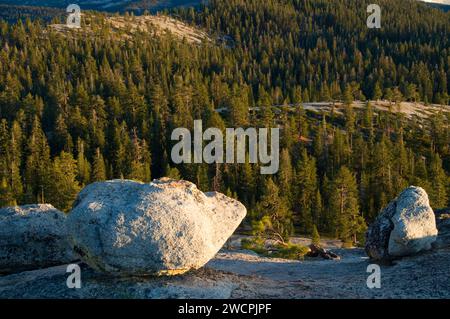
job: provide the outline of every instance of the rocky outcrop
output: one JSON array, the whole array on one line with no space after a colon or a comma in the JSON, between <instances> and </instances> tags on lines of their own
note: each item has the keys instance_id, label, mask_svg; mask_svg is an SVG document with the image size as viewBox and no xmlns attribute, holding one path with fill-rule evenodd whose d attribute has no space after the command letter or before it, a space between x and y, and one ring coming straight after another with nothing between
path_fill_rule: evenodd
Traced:
<instances>
[{"instance_id":1,"label":"rocky outcrop","mask_svg":"<svg viewBox=\"0 0 450 319\"><path fill-rule=\"evenodd\" d=\"M69 289L66 284L70 274L66 272L67 266L60 266L4 276L0 276L0 299L10 298L69 299L142 299L157 298L210 299L214 298L249 299L342 299L450 299L450 286L448 270L450 269L450 249L433 250L428 253L416 256L402 258L389 267L381 265L382 277L382 289L368 289L366 283L368 263L363 249L357 248L348 249L335 248L342 258L340 262L332 262L319 259L309 259L298 261L258 256L255 252L239 250L228 251L222 250L204 267L181 276L164 277L144 276L122 277L110 276L95 271L89 267L81 264L81 289Z\"/></svg>"},{"instance_id":2,"label":"rocky outcrop","mask_svg":"<svg viewBox=\"0 0 450 319\"><path fill-rule=\"evenodd\" d=\"M393 258L415 254L422 251L431 249L432 245L436 241L437 232L434 212L429 204L428 196L424 189L412 186L406 189L382 211L373 224L369 228L366 234L366 251L369 257L378 260L388 260Z\"/></svg>"},{"instance_id":3,"label":"rocky outcrop","mask_svg":"<svg viewBox=\"0 0 450 319\"><path fill-rule=\"evenodd\" d=\"M191 269L198 269L208 262L219 250L239 225L246 214L246 208L237 201L219 193L202 193L192 182L161 179L148 184L125 180L116 180L91 184L81 191L68 218L71 243L81 259L96 270L119 275L143 275L150 274L167 275L183 273Z\"/></svg>"},{"instance_id":4,"label":"rocky outcrop","mask_svg":"<svg viewBox=\"0 0 450 319\"><path fill-rule=\"evenodd\" d=\"M59 266L0 277L0 298L41 299L130 299L193 298L198 299L204 298L219 299L230 298L232 291L238 287L243 280L235 275L204 269L181 276L173 277L131 277L125 278L106 276L95 271L86 265L81 264L82 284L81 289L69 289L66 285L68 275L66 265Z\"/></svg>"},{"instance_id":5,"label":"rocky outcrop","mask_svg":"<svg viewBox=\"0 0 450 319\"><path fill-rule=\"evenodd\" d=\"M217 270L211 267L204 267L198 270L190 272L182 276L162 277L149 276L139 277L126 277L106 276L81 263L81 289L69 289L66 285L68 275L66 266L59 266L0 277L0 299L140 299L249 299L292 298L311 289L306 289L298 282L281 282L258 276L235 274L229 271Z\"/></svg>"},{"instance_id":6,"label":"rocky outcrop","mask_svg":"<svg viewBox=\"0 0 450 319\"><path fill-rule=\"evenodd\" d=\"M51 205L28 205L26 206L11 207L0 209L0 273L12 273L26 270L42 268L63 264L75 259L68 244L65 223L66 216Z\"/></svg>"}]
</instances>

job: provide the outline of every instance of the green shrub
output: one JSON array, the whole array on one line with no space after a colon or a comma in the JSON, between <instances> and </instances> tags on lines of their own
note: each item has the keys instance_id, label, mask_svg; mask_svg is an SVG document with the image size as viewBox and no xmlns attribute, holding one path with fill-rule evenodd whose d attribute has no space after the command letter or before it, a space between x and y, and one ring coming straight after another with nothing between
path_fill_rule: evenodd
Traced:
<instances>
[{"instance_id":1,"label":"green shrub","mask_svg":"<svg viewBox=\"0 0 450 319\"><path fill-rule=\"evenodd\" d=\"M272 254L270 255L273 257L286 259L297 260L302 260L304 257L309 251L307 247L295 244L290 243L286 246L282 246L280 245L275 248L279 249Z\"/></svg>"},{"instance_id":2,"label":"green shrub","mask_svg":"<svg viewBox=\"0 0 450 319\"><path fill-rule=\"evenodd\" d=\"M267 250L264 247L264 243L258 238L253 238L251 239L242 239L241 242L241 248L247 250L251 250L261 255L265 255L267 254Z\"/></svg>"},{"instance_id":3,"label":"green shrub","mask_svg":"<svg viewBox=\"0 0 450 319\"><path fill-rule=\"evenodd\" d=\"M264 243L261 239L257 238L250 239L241 239L241 249L251 250L255 252L260 255L267 257L280 258L294 260L301 260L310 251L307 247L295 244L290 243L286 245L279 244L272 247L268 249L264 247Z\"/></svg>"}]
</instances>

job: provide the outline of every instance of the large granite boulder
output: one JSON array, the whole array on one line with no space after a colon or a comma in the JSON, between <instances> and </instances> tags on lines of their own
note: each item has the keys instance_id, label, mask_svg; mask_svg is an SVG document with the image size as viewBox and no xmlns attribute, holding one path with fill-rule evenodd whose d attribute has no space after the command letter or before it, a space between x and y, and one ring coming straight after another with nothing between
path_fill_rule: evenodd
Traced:
<instances>
[{"instance_id":1,"label":"large granite boulder","mask_svg":"<svg viewBox=\"0 0 450 319\"><path fill-rule=\"evenodd\" d=\"M422 251L431 249L432 245L436 241L437 231L435 217L434 213L429 204L428 196L424 189L412 186L406 189L382 211L373 224L369 226L366 236L366 251L369 257L378 260L388 260L403 256L412 255Z\"/></svg>"},{"instance_id":2,"label":"large granite boulder","mask_svg":"<svg viewBox=\"0 0 450 319\"><path fill-rule=\"evenodd\" d=\"M63 264L73 261L74 257L68 244L65 223L66 215L50 205L28 205L0 209L0 273L11 273Z\"/></svg>"},{"instance_id":3,"label":"large granite boulder","mask_svg":"<svg viewBox=\"0 0 450 319\"><path fill-rule=\"evenodd\" d=\"M237 201L219 193L203 193L192 183L185 181L176 181L165 178L148 184L127 180L116 180L91 184L81 191L68 218L68 226L70 230L70 240L75 250L86 263L97 270L119 275L145 275L149 274L164 275L180 274L192 269L198 269L208 262L216 254L239 225L246 214L246 208Z\"/></svg>"}]
</instances>

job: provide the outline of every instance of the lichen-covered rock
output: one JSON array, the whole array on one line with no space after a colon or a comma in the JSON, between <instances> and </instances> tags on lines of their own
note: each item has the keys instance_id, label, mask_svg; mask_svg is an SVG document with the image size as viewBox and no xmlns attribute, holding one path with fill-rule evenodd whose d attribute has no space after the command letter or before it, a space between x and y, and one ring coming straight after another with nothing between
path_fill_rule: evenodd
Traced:
<instances>
[{"instance_id":1,"label":"lichen-covered rock","mask_svg":"<svg viewBox=\"0 0 450 319\"><path fill-rule=\"evenodd\" d=\"M68 244L65 223L66 215L50 205L28 205L0 209L0 273L11 273L63 264L73 261L74 257Z\"/></svg>"},{"instance_id":2,"label":"lichen-covered rock","mask_svg":"<svg viewBox=\"0 0 450 319\"><path fill-rule=\"evenodd\" d=\"M208 262L220 249L246 216L246 208L237 201L219 193L202 193L192 182L161 179L148 184L125 180L116 180L91 184L81 191L68 218L68 226L70 230L70 239L74 249L87 264L97 270L120 275L143 275L148 274L169 275L183 273L191 269L198 269Z\"/></svg>"},{"instance_id":3,"label":"lichen-covered rock","mask_svg":"<svg viewBox=\"0 0 450 319\"><path fill-rule=\"evenodd\" d=\"M434 212L430 206L428 196L424 189L412 186L406 189L393 201L384 209L373 224L369 228L366 234L366 251L369 257L378 260L388 260L393 258L415 254L422 251L431 249L433 243L436 239L437 231Z\"/></svg>"}]
</instances>

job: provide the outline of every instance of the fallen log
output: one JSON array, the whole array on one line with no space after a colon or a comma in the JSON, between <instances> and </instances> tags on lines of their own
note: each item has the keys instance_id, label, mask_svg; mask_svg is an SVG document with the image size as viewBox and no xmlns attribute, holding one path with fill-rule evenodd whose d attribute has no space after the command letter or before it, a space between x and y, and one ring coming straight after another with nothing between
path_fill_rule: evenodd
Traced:
<instances>
[{"instance_id":1,"label":"fallen log","mask_svg":"<svg viewBox=\"0 0 450 319\"><path fill-rule=\"evenodd\" d=\"M340 260L340 256L339 256L331 251L325 249L317 245L313 244L309 245L310 251L306 256L311 257L320 257L324 259L333 260Z\"/></svg>"}]
</instances>

